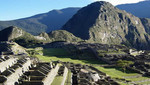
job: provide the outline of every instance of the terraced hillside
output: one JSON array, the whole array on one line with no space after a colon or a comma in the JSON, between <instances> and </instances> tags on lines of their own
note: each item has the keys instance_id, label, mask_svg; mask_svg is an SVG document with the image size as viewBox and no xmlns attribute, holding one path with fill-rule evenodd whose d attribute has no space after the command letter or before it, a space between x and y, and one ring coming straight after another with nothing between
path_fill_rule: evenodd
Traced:
<instances>
[{"instance_id":1,"label":"terraced hillside","mask_svg":"<svg viewBox=\"0 0 150 85\"><path fill-rule=\"evenodd\" d=\"M69 62L77 64L87 65L92 66L99 70L100 71L105 73L109 76L114 80L121 84L122 85L139 84L149 84L149 78L147 77L145 77L141 74L130 70L126 70L126 72L125 72L119 68L117 67L112 66L108 64L101 60L96 59L93 54L89 53L89 52L84 50L85 53L80 52L76 53L74 52L77 52L75 48L70 46L68 51L66 48L60 48L56 47L58 48L46 48L38 52L43 52L43 55L33 55L39 58L39 60L44 61L48 61L46 62L52 61L56 61ZM57 76L59 77L56 78L62 80L62 77ZM77 55L72 55L72 53L74 53ZM64 47L63 45L62 47ZM58 83L57 81L56 83ZM71 49L73 50L70 50Z\"/></svg>"}]
</instances>

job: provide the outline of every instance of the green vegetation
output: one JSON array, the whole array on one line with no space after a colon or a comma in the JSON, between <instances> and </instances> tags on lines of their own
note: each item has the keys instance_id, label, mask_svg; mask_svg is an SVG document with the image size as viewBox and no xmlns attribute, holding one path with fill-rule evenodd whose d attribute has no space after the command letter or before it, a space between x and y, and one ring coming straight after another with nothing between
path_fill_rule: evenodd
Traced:
<instances>
[{"instance_id":1,"label":"green vegetation","mask_svg":"<svg viewBox=\"0 0 150 85\"><path fill-rule=\"evenodd\" d=\"M42 61L50 61L51 60L56 61L61 60L59 61L70 62L76 63L87 64L99 64L97 65L101 64L104 64L104 62L101 62L95 59L88 59L88 54L81 55L80 57L84 57L84 59L79 59L79 57L75 56L73 56L70 54L71 53L66 50L62 48L47 48L49 49L45 49L41 52L43 52L43 56L41 55L35 55ZM85 57L87 57L87 60L85 60Z\"/></svg>"},{"instance_id":2,"label":"green vegetation","mask_svg":"<svg viewBox=\"0 0 150 85\"><path fill-rule=\"evenodd\" d=\"M66 77L65 85L71 85L71 72L72 71L68 70L67 79Z\"/></svg>"},{"instance_id":3,"label":"green vegetation","mask_svg":"<svg viewBox=\"0 0 150 85\"><path fill-rule=\"evenodd\" d=\"M106 54L124 54L126 53L122 51L122 49L115 50L109 49L107 50L109 51L103 50L97 50L99 56L102 57Z\"/></svg>"},{"instance_id":4,"label":"green vegetation","mask_svg":"<svg viewBox=\"0 0 150 85\"><path fill-rule=\"evenodd\" d=\"M15 41L15 42L24 47L32 47L37 45L41 43L39 40L34 39L30 39L22 37L19 38L13 40Z\"/></svg>"},{"instance_id":5,"label":"green vegetation","mask_svg":"<svg viewBox=\"0 0 150 85\"><path fill-rule=\"evenodd\" d=\"M140 75L137 73L133 72L129 71L129 70L125 73L117 68L106 68L98 66L95 66L97 69L101 71L106 73L108 75L112 77L114 79L119 81L121 82L118 82L122 85L130 85L123 82L125 81L122 81L123 79L130 81L134 81L134 82L142 80L149 79L148 77L144 77L132 78L127 78L125 77L130 77ZM147 83L150 84L148 82L144 82L142 83ZM139 84L140 84L140 83L139 82ZM120 81L120 80L121 80L121 81Z\"/></svg>"},{"instance_id":6,"label":"green vegetation","mask_svg":"<svg viewBox=\"0 0 150 85\"><path fill-rule=\"evenodd\" d=\"M127 67L132 64L134 63L131 61L124 60L120 60L118 61L117 62L117 66L123 69L124 73L126 71L126 67Z\"/></svg>"},{"instance_id":7,"label":"green vegetation","mask_svg":"<svg viewBox=\"0 0 150 85\"><path fill-rule=\"evenodd\" d=\"M74 42L78 42L83 40L75 36L71 33L67 31L63 30L55 30L57 31L53 31L49 33L49 36L52 41L63 41Z\"/></svg>"},{"instance_id":8,"label":"green vegetation","mask_svg":"<svg viewBox=\"0 0 150 85\"><path fill-rule=\"evenodd\" d=\"M49 48L47 49L43 49L43 51L42 51L44 55L43 56L41 55L37 55L35 56L39 58L39 60L44 61L48 61L48 62L52 60L54 61L61 60L59 61L70 62L77 63L81 64L92 65L99 70L105 73L110 76L114 79L118 81L121 85L127 85L129 84L123 83L125 82L121 80L123 79L131 81L137 81L141 80L148 79L147 77L131 78L127 78L131 76L136 76L140 74L127 70L126 69L126 73L125 73L121 70L118 68L105 68L98 65L101 65L106 64L97 60L81 60L77 58L74 57L76 56L71 56L69 52L61 48ZM57 79L59 79L59 81L61 81L61 77ZM55 84L58 85L60 84ZM62 55L64 56L61 56Z\"/></svg>"},{"instance_id":9,"label":"green vegetation","mask_svg":"<svg viewBox=\"0 0 150 85\"><path fill-rule=\"evenodd\" d=\"M66 56L71 55L68 51L62 48L47 48L49 49L44 49L43 52L44 56Z\"/></svg>"},{"instance_id":10,"label":"green vegetation","mask_svg":"<svg viewBox=\"0 0 150 85\"><path fill-rule=\"evenodd\" d=\"M98 66L96 66L96 68L103 72L104 72L108 75L114 78L122 78L128 76L133 76L138 75L138 73L134 73L128 72L130 73L125 73L121 71L116 68L106 68Z\"/></svg>"},{"instance_id":11,"label":"green vegetation","mask_svg":"<svg viewBox=\"0 0 150 85\"><path fill-rule=\"evenodd\" d=\"M57 75L53 81L51 85L61 85L61 84L63 77L64 76L59 76Z\"/></svg>"}]
</instances>

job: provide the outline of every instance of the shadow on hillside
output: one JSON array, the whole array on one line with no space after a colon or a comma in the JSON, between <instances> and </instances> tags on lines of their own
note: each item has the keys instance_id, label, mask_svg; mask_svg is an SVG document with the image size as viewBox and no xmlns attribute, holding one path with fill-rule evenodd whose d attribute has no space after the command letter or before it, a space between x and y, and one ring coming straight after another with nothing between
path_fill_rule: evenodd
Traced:
<instances>
[{"instance_id":1,"label":"shadow on hillside","mask_svg":"<svg viewBox=\"0 0 150 85\"><path fill-rule=\"evenodd\" d=\"M43 55L46 56L53 56L61 59L68 58L74 60L78 60L84 62L82 63L91 64L98 64L102 65L103 64L107 64L105 62L97 60L95 57L89 57L85 55L83 56L84 55L80 56L82 55L72 55L72 54L59 49L55 50L43 50ZM62 53L62 51L63 51L63 52Z\"/></svg>"}]
</instances>

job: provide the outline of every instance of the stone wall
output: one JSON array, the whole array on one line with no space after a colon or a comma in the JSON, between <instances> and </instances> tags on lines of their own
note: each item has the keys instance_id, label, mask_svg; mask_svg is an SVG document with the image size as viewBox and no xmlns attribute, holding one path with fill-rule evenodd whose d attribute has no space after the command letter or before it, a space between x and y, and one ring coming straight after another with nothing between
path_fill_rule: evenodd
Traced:
<instances>
[{"instance_id":1,"label":"stone wall","mask_svg":"<svg viewBox=\"0 0 150 85\"><path fill-rule=\"evenodd\" d=\"M64 85L67 78L68 71L69 70L65 67L63 75L63 79L61 85Z\"/></svg>"},{"instance_id":2,"label":"stone wall","mask_svg":"<svg viewBox=\"0 0 150 85\"><path fill-rule=\"evenodd\" d=\"M50 71L47 76L44 81L43 80L44 85L51 85L51 83L52 83L54 79L57 74L59 67L58 63L55 68L51 69L51 73Z\"/></svg>"},{"instance_id":3,"label":"stone wall","mask_svg":"<svg viewBox=\"0 0 150 85\"><path fill-rule=\"evenodd\" d=\"M6 69L10 67L14 64L16 63L17 59L18 58L14 58L12 57L7 60L0 62L0 72L2 72L6 70Z\"/></svg>"},{"instance_id":4,"label":"stone wall","mask_svg":"<svg viewBox=\"0 0 150 85\"><path fill-rule=\"evenodd\" d=\"M16 71L11 74L12 75L7 76L7 79L4 83L4 85L14 85L15 82L18 82L19 77L22 75L23 75L23 71L27 71L29 68L31 64L31 62L28 58L27 61L22 65L23 66L18 68L15 70Z\"/></svg>"}]
</instances>

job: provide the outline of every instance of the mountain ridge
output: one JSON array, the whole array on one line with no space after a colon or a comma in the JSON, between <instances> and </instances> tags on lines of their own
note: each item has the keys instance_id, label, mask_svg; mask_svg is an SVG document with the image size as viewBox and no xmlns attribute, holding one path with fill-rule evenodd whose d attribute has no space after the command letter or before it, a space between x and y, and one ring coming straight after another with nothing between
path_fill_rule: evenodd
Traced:
<instances>
[{"instance_id":1,"label":"mountain ridge","mask_svg":"<svg viewBox=\"0 0 150 85\"><path fill-rule=\"evenodd\" d=\"M142 1L137 3L126 4L122 4L115 6L118 8L122 10L124 10L130 13L131 13L136 16L142 18L150 18L150 11L149 13L150 5L150 0L144 0L146 1Z\"/></svg>"},{"instance_id":2,"label":"mountain ridge","mask_svg":"<svg viewBox=\"0 0 150 85\"><path fill-rule=\"evenodd\" d=\"M42 32L47 32L47 33L51 31L60 29L62 25L64 25L67 20L71 18L80 8L70 7L71 8L67 8L59 10L53 10L46 13L40 14L33 16L25 18L15 20L7 21L0 21L0 30L1 30L7 27L12 26L16 26L21 28L30 33L34 35L37 35L41 33Z\"/></svg>"},{"instance_id":3,"label":"mountain ridge","mask_svg":"<svg viewBox=\"0 0 150 85\"><path fill-rule=\"evenodd\" d=\"M60 30L52 31L49 33L41 32L43 33L41 33L37 36L35 36L27 32L22 29L15 26L11 26L9 27L4 29L0 31L0 38L1 36L0 41L4 42L2 41L13 41L17 43L22 46L27 47L29 47L39 45L43 43L48 43L58 41L74 42L79 42L83 40L75 36L71 33L68 32L64 30Z\"/></svg>"}]
</instances>

